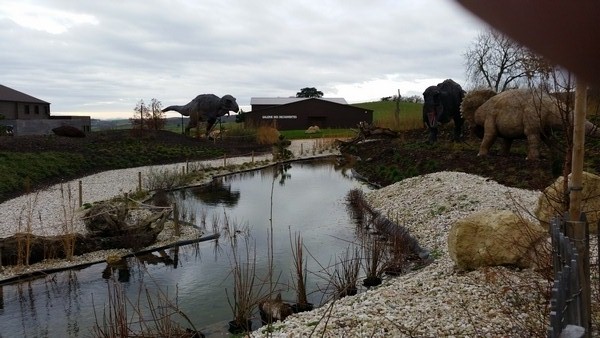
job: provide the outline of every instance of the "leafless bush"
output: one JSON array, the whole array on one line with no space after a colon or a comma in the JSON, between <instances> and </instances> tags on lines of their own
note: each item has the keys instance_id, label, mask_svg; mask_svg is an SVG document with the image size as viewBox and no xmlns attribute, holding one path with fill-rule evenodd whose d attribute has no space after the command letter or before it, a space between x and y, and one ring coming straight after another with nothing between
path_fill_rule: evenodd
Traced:
<instances>
[{"instance_id":1,"label":"leafless bush","mask_svg":"<svg viewBox=\"0 0 600 338\"><path fill-rule=\"evenodd\" d=\"M96 306L92 298L94 310L95 323L92 329L92 336L105 338L120 337L189 337L191 332L197 332L189 318L177 307L176 302L169 300L166 294L159 290L154 297L147 289L139 288L137 300L128 299L125 294L121 283L111 278L107 284L108 292L107 301L101 314L96 312ZM182 319L193 329L186 329L181 327L176 319Z\"/></svg>"}]
</instances>

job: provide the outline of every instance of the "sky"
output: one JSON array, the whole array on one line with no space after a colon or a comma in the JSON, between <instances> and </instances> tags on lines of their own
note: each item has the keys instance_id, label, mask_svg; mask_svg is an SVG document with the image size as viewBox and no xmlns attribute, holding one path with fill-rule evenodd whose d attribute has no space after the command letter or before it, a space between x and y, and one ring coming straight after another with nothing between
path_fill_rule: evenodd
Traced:
<instances>
[{"instance_id":1,"label":"sky","mask_svg":"<svg viewBox=\"0 0 600 338\"><path fill-rule=\"evenodd\" d=\"M199 94L234 95L243 111L249 111L251 97L292 97L304 87L314 87L323 92L325 97L343 97L350 103L373 101L399 93L403 96L421 95L425 88L450 78L467 87L464 53L487 26L452 0L327 0L315 1L151 0L103 1L42 0L3 0L0 9L0 84L4 85L51 103L51 115L87 115L98 119L130 118L137 103L155 98L164 106L184 105ZM166 116L181 116L173 111Z\"/></svg>"}]
</instances>

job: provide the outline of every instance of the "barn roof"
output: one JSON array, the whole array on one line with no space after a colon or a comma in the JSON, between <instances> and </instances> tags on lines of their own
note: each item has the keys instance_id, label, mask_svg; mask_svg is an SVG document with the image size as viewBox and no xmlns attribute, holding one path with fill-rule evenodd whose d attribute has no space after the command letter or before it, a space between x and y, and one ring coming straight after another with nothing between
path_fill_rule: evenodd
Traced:
<instances>
[{"instance_id":1,"label":"barn roof","mask_svg":"<svg viewBox=\"0 0 600 338\"><path fill-rule=\"evenodd\" d=\"M286 97L252 97L250 103L252 105L280 105L292 103L308 99L312 99L310 98ZM340 104L348 104L344 98L314 98L316 99L323 100Z\"/></svg>"},{"instance_id":2,"label":"barn roof","mask_svg":"<svg viewBox=\"0 0 600 338\"><path fill-rule=\"evenodd\" d=\"M41 103L48 104L48 102L39 99L29 95L13 89L0 84L0 101L20 102L33 103Z\"/></svg>"}]
</instances>

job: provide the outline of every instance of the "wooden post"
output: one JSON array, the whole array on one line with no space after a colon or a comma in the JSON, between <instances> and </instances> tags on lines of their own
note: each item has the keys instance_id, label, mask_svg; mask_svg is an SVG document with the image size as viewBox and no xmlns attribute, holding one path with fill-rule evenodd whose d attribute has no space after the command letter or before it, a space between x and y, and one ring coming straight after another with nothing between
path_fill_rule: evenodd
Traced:
<instances>
[{"instance_id":1,"label":"wooden post","mask_svg":"<svg viewBox=\"0 0 600 338\"><path fill-rule=\"evenodd\" d=\"M79 207L82 207L83 202L82 193L82 182L80 179L78 182L78 193L79 203Z\"/></svg>"},{"instance_id":2,"label":"wooden post","mask_svg":"<svg viewBox=\"0 0 600 338\"><path fill-rule=\"evenodd\" d=\"M254 151L252 151L251 154L251 163L254 164Z\"/></svg>"},{"instance_id":3,"label":"wooden post","mask_svg":"<svg viewBox=\"0 0 600 338\"><path fill-rule=\"evenodd\" d=\"M142 191L142 176L141 172L138 172L138 192Z\"/></svg>"},{"instance_id":4,"label":"wooden post","mask_svg":"<svg viewBox=\"0 0 600 338\"><path fill-rule=\"evenodd\" d=\"M303 143L300 143L300 155L303 155Z\"/></svg>"},{"instance_id":5,"label":"wooden post","mask_svg":"<svg viewBox=\"0 0 600 338\"><path fill-rule=\"evenodd\" d=\"M174 228L176 237L177 236L180 236L179 214L179 213L176 202L175 204L174 202L172 206L173 210Z\"/></svg>"},{"instance_id":6,"label":"wooden post","mask_svg":"<svg viewBox=\"0 0 600 338\"><path fill-rule=\"evenodd\" d=\"M184 166L182 166L182 174L185 175L186 173L186 167Z\"/></svg>"},{"instance_id":7,"label":"wooden post","mask_svg":"<svg viewBox=\"0 0 600 338\"><path fill-rule=\"evenodd\" d=\"M227 160L226 154L224 154L223 157L223 166L226 167L227 163L226 164Z\"/></svg>"},{"instance_id":8,"label":"wooden post","mask_svg":"<svg viewBox=\"0 0 600 338\"><path fill-rule=\"evenodd\" d=\"M589 243L586 222L580 220L581 216L581 209L584 154L585 136L585 126L587 99L587 85L578 78L576 84L573 126L573 142L572 161L571 178L569 182L569 196L570 200L569 209L569 217L572 222L568 222L568 231L573 232L570 236L575 243L578 254L580 258L580 262L577 273L580 279L582 291L581 292L581 321L580 325L586 329L586 337L590 337L591 327L591 302L589 264L589 256L588 249Z\"/></svg>"},{"instance_id":9,"label":"wooden post","mask_svg":"<svg viewBox=\"0 0 600 338\"><path fill-rule=\"evenodd\" d=\"M587 88L585 84L577 80L575 98L575 105L573 125L573 142L572 161L571 178L569 186L570 202L569 214L571 220L575 220L579 219L581 212L583 164L584 156L585 134L586 104L586 92Z\"/></svg>"},{"instance_id":10,"label":"wooden post","mask_svg":"<svg viewBox=\"0 0 600 338\"><path fill-rule=\"evenodd\" d=\"M185 173L189 173L189 160L186 160L185 171Z\"/></svg>"}]
</instances>

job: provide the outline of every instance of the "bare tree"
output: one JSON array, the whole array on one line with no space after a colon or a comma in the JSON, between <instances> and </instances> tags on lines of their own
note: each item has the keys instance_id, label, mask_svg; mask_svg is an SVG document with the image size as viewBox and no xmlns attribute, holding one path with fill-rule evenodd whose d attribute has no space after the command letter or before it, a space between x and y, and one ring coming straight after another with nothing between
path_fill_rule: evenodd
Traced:
<instances>
[{"instance_id":1,"label":"bare tree","mask_svg":"<svg viewBox=\"0 0 600 338\"><path fill-rule=\"evenodd\" d=\"M166 119L165 114L162 110L162 104L158 99L152 98L149 105L145 105L144 100L139 100L134 109L134 116L130 120L133 129L146 130L159 130L163 128L166 123Z\"/></svg>"},{"instance_id":2,"label":"bare tree","mask_svg":"<svg viewBox=\"0 0 600 338\"><path fill-rule=\"evenodd\" d=\"M143 99L138 101L134 110L134 114L130 121L132 125L132 129L137 129L142 130L147 128L147 121L150 117L149 110L148 106L145 104Z\"/></svg>"},{"instance_id":3,"label":"bare tree","mask_svg":"<svg viewBox=\"0 0 600 338\"><path fill-rule=\"evenodd\" d=\"M539 72L545 69L546 64L543 59L532 52L501 33L491 29L489 29L480 33L470 48L465 52L464 56L466 60L467 76L476 86L483 86L499 92L509 89L518 87L529 80L538 76Z\"/></svg>"},{"instance_id":4,"label":"bare tree","mask_svg":"<svg viewBox=\"0 0 600 338\"><path fill-rule=\"evenodd\" d=\"M148 129L159 130L163 129L166 123L166 119L165 114L162 110L162 103L158 100L152 97L149 109L149 114Z\"/></svg>"}]
</instances>

